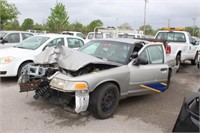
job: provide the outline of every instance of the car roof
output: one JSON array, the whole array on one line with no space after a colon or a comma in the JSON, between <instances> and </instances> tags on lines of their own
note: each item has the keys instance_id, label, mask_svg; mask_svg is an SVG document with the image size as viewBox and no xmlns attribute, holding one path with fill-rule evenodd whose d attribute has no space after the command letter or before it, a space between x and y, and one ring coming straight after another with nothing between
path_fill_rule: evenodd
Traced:
<instances>
[{"instance_id":1,"label":"car roof","mask_svg":"<svg viewBox=\"0 0 200 133\"><path fill-rule=\"evenodd\" d=\"M58 34L50 33L48 34L44 34L34 35L37 36L49 37L53 38L56 37L65 37L63 38L67 37L71 37L76 38L83 40L81 37L74 36L62 34Z\"/></svg>"},{"instance_id":2,"label":"car roof","mask_svg":"<svg viewBox=\"0 0 200 133\"><path fill-rule=\"evenodd\" d=\"M108 41L112 41L126 43L135 44L136 42L140 42L149 43L151 42L144 40L140 39L136 39L122 38L105 38L103 39L93 39L96 40Z\"/></svg>"},{"instance_id":3,"label":"car roof","mask_svg":"<svg viewBox=\"0 0 200 133\"><path fill-rule=\"evenodd\" d=\"M33 34L33 33L25 31L9 31L3 30L5 31L0 31L0 32L11 33L28 33Z\"/></svg>"},{"instance_id":4,"label":"car roof","mask_svg":"<svg viewBox=\"0 0 200 133\"><path fill-rule=\"evenodd\" d=\"M63 31L60 33L80 33L82 32L74 31Z\"/></svg>"},{"instance_id":5,"label":"car roof","mask_svg":"<svg viewBox=\"0 0 200 133\"><path fill-rule=\"evenodd\" d=\"M157 32L171 32L184 33L189 33L187 31L183 31L171 30L161 30Z\"/></svg>"}]
</instances>

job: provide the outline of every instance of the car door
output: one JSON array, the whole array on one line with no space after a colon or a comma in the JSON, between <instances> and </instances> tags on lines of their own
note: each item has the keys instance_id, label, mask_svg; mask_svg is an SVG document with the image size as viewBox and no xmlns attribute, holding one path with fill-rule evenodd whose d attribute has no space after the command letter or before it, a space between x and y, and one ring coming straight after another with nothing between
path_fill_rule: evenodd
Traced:
<instances>
[{"instance_id":1,"label":"car door","mask_svg":"<svg viewBox=\"0 0 200 133\"><path fill-rule=\"evenodd\" d=\"M189 55L191 59L195 59L193 58L195 57L198 50L199 45L198 47L199 43L197 39L193 37L191 37L190 41L191 39L191 42L189 46L189 50L188 51L190 55Z\"/></svg>"},{"instance_id":2,"label":"car door","mask_svg":"<svg viewBox=\"0 0 200 133\"><path fill-rule=\"evenodd\" d=\"M162 45L158 45L154 44L156 45L150 45L142 49L137 59L133 59L135 62L138 58L140 60L144 60L148 61L147 64L143 64L135 65L135 63L131 63L128 65L130 70L130 80L129 85L130 85L129 89L129 93L138 93L138 95L147 93L160 92L165 91L167 88L168 69L168 65L165 62L166 58L164 55L165 52L163 50L164 47Z\"/></svg>"}]
</instances>

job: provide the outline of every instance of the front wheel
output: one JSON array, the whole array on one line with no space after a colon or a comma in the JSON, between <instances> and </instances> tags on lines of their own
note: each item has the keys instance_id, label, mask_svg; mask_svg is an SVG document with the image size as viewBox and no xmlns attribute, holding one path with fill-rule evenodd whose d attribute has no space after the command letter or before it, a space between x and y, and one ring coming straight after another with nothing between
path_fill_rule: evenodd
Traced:
<instances>
[{"instance_id":1,"label":"front wheel","mask_svg":"<svg viewBox=\"0 0 200 133\"><path fill-rule=\"evenodd\" d=\"M19 78L23 72L26 66L32 62L26 62L22 64L21 64L18 70L17 77Z\"/></svg>"},{"instance_id":2,"label":"front wheel","mask_svg":"<svg viewBox=\"0 0 200 133\"><path fill-rule=\"evenodd\" d=\"M114 84L110 83L106 83L106 84L101 85L94 90L94 92L92 92L91 97L89 108L89 110L96 118L100 119L104 119L108 118L112 116L116 110L117 107L119 103L119 92L118 87Z\"/></svg>"}]
</instances>

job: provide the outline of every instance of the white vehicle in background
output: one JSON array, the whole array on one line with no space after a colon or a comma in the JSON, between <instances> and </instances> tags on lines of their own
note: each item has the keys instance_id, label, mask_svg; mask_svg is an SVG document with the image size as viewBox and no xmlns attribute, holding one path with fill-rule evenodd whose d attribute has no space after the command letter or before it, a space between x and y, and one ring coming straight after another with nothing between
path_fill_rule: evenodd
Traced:
<instances>
[{"instance_id":1,"label":"white vehicle in background","mask_svg":"<svg viewBox=\"0 0 200 133\"><path fill-rule=\"evenodd\" d=\"M35 34L23 31L0 31L0 48L2 48L14 46L20 42L34 35Z\"/></svg>"},{"instance_id":2,"label":"white vehicle in background","mask_svg":"<svg viewBox=\"0 0 200 133\"><path fill-rule=\"evenodd\" d=\"M25 30L28 32L32 33L36 35L42 34L46 34L50 32L43 30Z\"/></svg>"},{"instance_id":3,"label":"white vehicle in background","mask_svg":"<svg viewBox=\"0 0 200 133\"><path fill-rule=\"evenodd\" d=\"M181 63L187 60L190 60L192 65L195 65L197 61L198 51L198 45L194 44L196 43L191 40L193 40L190 34L191 33L185 32L183 28L163 28L163 30L158 31L156 35L155 34L155 39L160 40L166 41L167 42L166 49L166 53L172 55L175 59L176 57L176 64L179 69Z\"/></svg>"},{"instance_id":4,"label":"white vehicle in background","mask_svg":"<svg viewBox=\"0 0 200 133\"><path fill-rule=\"evenodd\" d=\"M75 36L85 39L84 35L80 32L72 31L62 31L61 34L68 35Z\"/></svg>"},{"instance_id":5,"label":"white vehicle in background","mask_svg":"<svg viewBox=\"0 0 200 133\"><path fill-rule=\"evenodd\" d=\"M145 38L145 36L141 34L129 33L118 33L118 38L128 38L132 39L139 38Z\"/></svg>"},{"instance_id":6,"label":"white vehicle in background","mask_svg":"<svg viewBox=\"0 0 200 133\"><path fill-rule=\"evenodd\" d=\"M58 45L63 45L70 48L77 49L82 46L84 45L84 40L81 38L73 36L67 35L46 34L42 35L39 35L33 36L23 41L16 45L17 46L1 49L0 54L0 77L12 77L17 76L19 77L24 66L30 63L32 63L36 55L37 55L42 52L46 48Z\"/></svg>"},{"instance_id":7,"label":"white vehicle in background","mask_svg":"<svg viewBox=\"0 0 200 133\"><path fill-rule=\"evenodd\" d=\"M99 39L108 38L112 38L110 34L110 33L96 32L89 32L87 35L86 39L85 40L86 43L94 39Z\"/></svg>"}]
</instances>

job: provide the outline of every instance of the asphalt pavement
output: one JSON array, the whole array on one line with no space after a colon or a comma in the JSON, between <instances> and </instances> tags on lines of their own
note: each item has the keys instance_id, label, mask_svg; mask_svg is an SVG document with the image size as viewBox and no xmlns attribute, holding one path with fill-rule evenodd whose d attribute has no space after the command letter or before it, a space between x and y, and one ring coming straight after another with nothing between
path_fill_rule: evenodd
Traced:
<instances>
[{"instance_id":1,"label":"asphalt pavement","mask_svg":"<svg viewBox=\"0 0 200 133\"><path fill-rule=\"evenodd\" d=\"M16 78L0 78L0 133L21 133L25 132L30 133L53 133L57 132L61 133L65 132L66 133L86 133L84 132L91 133L100 133L98 132L105 133L138 133L143 132L154 133L171 132L178 116L184 97L188 96L197 91L200 87L200 70L195 66L185 63L181 67L179 72L173 75L169 89L166 92L143 96L133 97L121 101L115 113L111 118L104 120L99 120L94 118L90 113L86 112L81 114L77 114L65 111L61 106L49 102L42 99L36 100L33 99L34 92L24 93L19 93L19 89Z\"/></svg>"}]
</instances>

